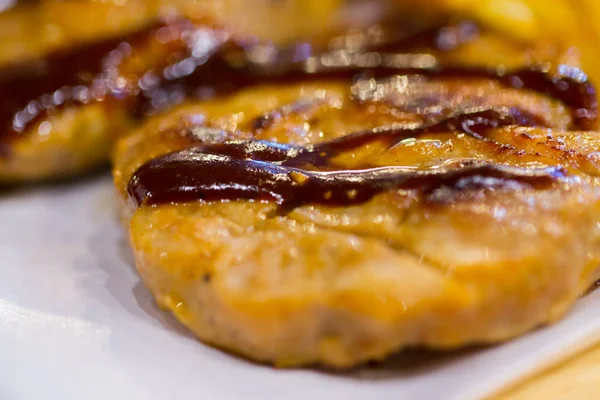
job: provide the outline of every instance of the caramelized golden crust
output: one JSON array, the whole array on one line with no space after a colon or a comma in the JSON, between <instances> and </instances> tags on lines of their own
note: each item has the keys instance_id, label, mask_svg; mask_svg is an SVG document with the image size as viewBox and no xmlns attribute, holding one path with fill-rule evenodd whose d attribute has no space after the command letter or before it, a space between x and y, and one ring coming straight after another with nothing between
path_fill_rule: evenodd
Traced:
<instances>
[{"instance_id":1,"label":"caramelized golden crust","mask_svg":"<svg viewBox=\"0 0 600 400\"><path fill-rule=\"evenodd\" d=\"M203 341L256 360L287 367L315 363L344 368L386 356L410 345L449 350L470 344L502 341L559 318L598 276L598 219L600 192L597 183L599 137L596 133L562 132L545 129L507 127L486 132L487 141L456 132L432 133L403 141L390 148L364 147L345 154L335 161L351 168L366 159L373 166L399 165L428 168L458 159L479 160L522 167L560 166L568 170L567 178L541 190L525 186L460 189L441 187L425 198L418 190L391 190L353 207L330 207L316 204L301 206L282 216L274 203L238 201L124 207L139 274L160 305L171 311ZM231 139L259 139L307 145L378 127L419 122L428 104L447 104L456 109L469 102L491 106L514 104L546 119L546 124L560 129L570 124L563 105L536 94L498 87L487 81L459 82L450 79L430 80L415 77L407 90L386 90L383 78L377 95L358 102L347 82L255 87L215 101L185 106L153 120L118 142L114 158L115 183L125 204L129 179L144 162L166 153L191 146L199 140L206 143ZM422 93L431 95L424 104ZM269 117L269 124L256 124ZM461 93L458 99L447 93Z\"/></svg>"}]
</instances>

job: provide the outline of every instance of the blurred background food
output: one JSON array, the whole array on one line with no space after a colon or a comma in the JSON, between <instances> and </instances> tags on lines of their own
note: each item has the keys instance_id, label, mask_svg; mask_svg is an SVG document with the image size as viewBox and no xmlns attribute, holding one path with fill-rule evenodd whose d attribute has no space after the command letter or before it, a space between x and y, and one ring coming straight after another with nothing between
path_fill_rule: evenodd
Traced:
<instances>
[{"instance_id":1,"label":"blurred background food","mask_svg":"<svg viewBox=\"0 0 600 400\"><path fill-rule=\"evenodd\" d=\"M182 14L189 17L209 15L239 31L253 34L279 43L301 38L305 39L351 20L353 24L371 22L389 13L413 13L416 9L422 18L450 13L465 18L471 18L507 34L525 40L559 41L569 46L577 46L591 60L597 59L592 49L600 35L600 2L589 0L374 0L254 0L250 2L243 0L66 0L0 0L0 10L15 8L0 17L0 42L3 50L0 54L0 61L31 55L69 43L94 39L133 29L158 16Z\"/></svg>"},{"instance_id":2,"label":"blurred background food","mask_svg":"<svg viewBox=\"0 0 600 400\"><path fill-rule=\"evenodd\" d=\"M250 2L235 0L120 0L108 1L86 0L20 0L13 2L2 2L5 13L0 13L0 96L4 105L0 138L10 136L5 133L13 116L28 106L29 101L20 85L41 86L34 79L44 83L56 82L57 87L50 88L50 94L65 84L54 77L43 77L48 70L48 59L52 54L84 51L77 48L109 40L127 40L131 33L142 30L160 20L172 20L182 17L196 21L208 21L242 37L253 38L283 46L296 41L327 41L334 32L350 26L357 28L394 15L394 7L391 1L360 1L344 2L340 0L302 1L280 0L254 0ZM14 183L74 175L87 170L106 161L114 138L131 127L131 120L121 109L109 109L95 103L80 107L62 106L45 120L37 120L18 135L11 135L10 143L2 139L4 157L0 157L0 183ZM24 99L15 100L15 95L20 93ZM10 102L19 103L9 110ZM22 80L14 85L15 76ZM141 68L152 69L152 64Z\"/></svg>"},{"instance_id":3,"label":"blurred background food","mask_svg":"<svg viewBox=\"0 0 600 400\"><path fill-rule=\"evenodd\" d=\"M117 0L111 1L81 0L69 1L41 0L37 2L27 2L0 16L0 64L19 58L33 57L59 47L120 34L138 29L158 17L181 15L192 18L209 16L239 32L249 33L280 43L300 38L306 38L335 24L334 15L341 0L300 1L280 0L254 0L250 3L242 0L209 0L201 1L179 0ZM82 15L87 16L82 24Z\"/></svg>"},{"instance_id":4,"label":"blurred background food","mask_svg":"<svg viewBox=\"0 0 600 400\"><path fill-rule=\"evenodd\" d=\"M473 20L483 27L481 38L447 56L448 61L510 67L536 62L566 63L582 67L596 81L600 81L600 57L594 46L600 36L600 28L595 23L600 20L600 3L593 0L419 0L102 0L0 0L0 49L0 91L7 88L2 85L16 74L22 75L31 70L43 70L43 58L48 55L113 38L124 38L159 19L174 19L182 17L197 21L210 21L242 37L247 37L281 46L300 41L324 44L338 33L382 23L398 27L425 30L449 18ZM113 110L107 115L106 107L91 106L71 110L65 107L48 121L40 121L10 143L11 155L0 159L0 183L30 181L75 174L84 171L105 161L115 138L130 127L132 122L127 116ZM28 65L37 65L37 68L22 68Z\"/></svg>"},{"instance_id":5,"label":"blurred background food","mask_svg":"<svg viewBox=\"0 0 600 400\"><path fill-rule=\"evenodd\" d=\"M427 7L439 6L449 12L479 21L487 26L500 30L506 34L528 41L540 41L560 43L571 51L582 56L584 66L596 82L600 81L600 54L597 50L597 44L600 39L600 2L596 0L424 0L421 4Z\"/></svg>"}]
</instances>

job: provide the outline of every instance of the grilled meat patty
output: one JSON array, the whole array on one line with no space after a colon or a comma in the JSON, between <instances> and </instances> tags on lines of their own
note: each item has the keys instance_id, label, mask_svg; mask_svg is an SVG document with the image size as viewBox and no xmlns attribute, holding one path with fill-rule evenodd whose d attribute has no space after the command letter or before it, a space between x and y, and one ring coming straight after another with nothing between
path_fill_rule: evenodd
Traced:
<instances>
[{"instance_id":1,"label":"grilled meat patty","mask_svg":"<svg viewBox=\"0 0 600 400\"><path fill-rule=\"evenodd\" d=\"M251 62L235 75L244 89L203 102L192 102L152 119L117 143L113 170L140 275L160 305L170 311L203 341L258 361L289 367L314 363L343 368L386 357L408 346L444 349L506 340L561 317L589 285L598 279L598 215L600 208L598 177L598 133L584 130L596 126L597 104L594 89L580 70L555 61L549 64L525 63L533 52L493 35L474 35L443 50L424 44L423 36L414 36L408 54L403 46L346 49L312 56L300 62L275 64L265 79ZM424 36L440 44L441 32Z\"/></svg>"}]
</instances>

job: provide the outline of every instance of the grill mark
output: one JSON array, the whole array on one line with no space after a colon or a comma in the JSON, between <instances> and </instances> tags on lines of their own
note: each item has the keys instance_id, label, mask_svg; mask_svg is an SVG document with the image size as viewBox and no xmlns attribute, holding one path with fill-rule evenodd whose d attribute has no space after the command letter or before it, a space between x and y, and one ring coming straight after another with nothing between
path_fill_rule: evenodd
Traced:
<instances>
[{"instance_id":1,"label":"grill mark","mask_svg":"<svg viewBox=\"0 0 600 400\"><path fill-rule=\"evenodd\" d=\"M253 131L261 131L272 127L276 121L280 120L298 113L306 113L324 103L323 101L318 99L307 99L298 101L292 104L283 106L263 114L252 120L249 125Z\"/></svg>"}]
</instances>

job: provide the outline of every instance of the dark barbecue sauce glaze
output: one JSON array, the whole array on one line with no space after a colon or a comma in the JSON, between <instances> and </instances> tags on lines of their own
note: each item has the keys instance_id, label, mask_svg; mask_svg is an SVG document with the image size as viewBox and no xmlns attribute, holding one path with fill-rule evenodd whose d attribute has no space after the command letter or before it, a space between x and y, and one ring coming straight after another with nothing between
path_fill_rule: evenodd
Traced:
<instances>
[{"instance_id":1,"label":"dark barbecue sauce glaze","mask_svg":"<svg viewBox=\"0 0 600 400\"><path fill-rule=\"evenodd\" d=\"M142 94L143 90L140 79L145 73L151 72L152 68L144 69L120 70L134 49L142 50L156 41L161 28L167 28L161 24L153 24L125 36L86 44L66 50L57 51L39 59L20 62L0 69L0 140L13 139L36 123L44 120L50 115L65 107L101 102L111 104L119 100L119 106L132 106L132 99ZM176 43L167 43L163 46L174 52L178 50ZM187 27L181 24L172 25L170 29L181 31Z\"/></svg>"},{"instance_id":2,"label":"dark barbecue sauce glaze","mask_svg":"<svg viewBox=\"0 0 600 400\"><path fill-rule=\"evenodd\" d=\"M315 55L304 46L276 53L266 61L253 58L252 54L259 46L237 41L206 26L180 21L175 24L151 26L125 38L114 39L51 55L30 68L8 68L0 73L0 139L15 137L35 123L64 106L102 102L130 109L132 114L145 115L192 96L224 92L255 84L325 79L355 79L359 77L417 74L445 78L490 78L510 87L536 91L559 99L572 108L575 128L591 128L597 119L597 101L594 88L579 69L563 66L551 71L534 66L516 71L444 65L432 54L410 54L411 48L421 49L426 41L430 48L440 50L440 29L429 34L397 38L377 47L377 51L340 49ZM508 180L530 185L548 185L563 173L559 168L537 170L484 164L461 165L429 170L418 170L402 167L365 168L358 170L336 170L332 157L374 140L396 140L438 130L457 130L484 139L485 128L512 125L540 125L537 119L514 110L507 112L489 110L458 115L417 129L359 133L307 149L267 142L236 142L208 145L158 158L145 165L132 177L129 188L131 195L138 205L207 200L253 199L274 201L287 208L309 203L336 205L360 204L383 191L398 188L419 188L426 190L444 185L456 187L479 185L496 180ZM149 49L151 62L136 68L129 58ZM468 34L458 42L468 41L472 34Z\"/></svg>"},{"instance_id":3,"label":"dark barbecue sauce glaze","mask_svg":"<svg viewBox=\"0 0 600 400\"><path fill-rule=\"evenodd\" d=\"M110 103L119 100L119 106L129 108L133 115L141 117L149 113L153 113L185 98L201 96L207 92L213 93L234 90L241 86L266 80L274 65L252 65L247 58L260 46L237 41L224 32L202 23L194 23L184 20L157 22L123 36L77 46L51 53L39 59L23 61L0 68L0 141L17 137L26 130L64 107L100 102ZM310 46L301 45L278 53L277 69L298 70L298 57L302 60L310 56ZM415 37L421 45L424 37L404 36L396 31L397 37L385 44L405 48ZM141 54L149 53L151 60L135 61ZM465 27L455 34L467 41ZM279 80L281 74L275 74Z\"/></svg>"},{"instance_id":4,"label":"dark barbecue sauce glaze","mask_svg":"<svg viewBox=\"0 0 600 400\"><path fill-rule=\"evenodd\" d=\"M398 74L419 74L433 77L482 78L495 79L510 87L529 89L557 98L572 108L575 128L590 129L597 119L597 102L594 88L580 70L562 65L554 72L534 66L517 71L479 68L444 66L432 55L410 54L411 49L451 50L477 36L472 24L459 23L415 34L399 34L380 43L373 44L373 49L351 50L340 49L317 55L306 44L278 52L267 60L257 60L252 56L261 45L240 42L205 24L194 24L186 20L168 23L158 23L122 37L85 45L66 51L54 53L34 62L0 69L0 142L16 137L61 108L99 102L128 108L136 116L144 116L190 97L201 97L262 83L291 82L319 79L352 79L358 76L382 76ZM152 61L136 62L137 53L149 53Z\"/></svg>"},{"instance_id":5,"label":"dark barbecue sauce glaze","mask_svg":"<svg viewBox=\"0 0 600 400\"><path fill-rule=\"evenodd\" d=\"M415 129L386 129L352 134L337 140L309 147L286 145L265 141L234 141L218 144L207 144L154 159L141 167L130 180L128 189L131 197L138 206L159 204L247 199L273 201L285 211L304 204L347 205L360 204L384 191L398 189L419 189L425 193L446 186L459 190L466 188L484 188L500 184L514 183L536 187L546 187L564 175L562 168L529 169L478 162L464 163L429 169L419 169L395 166L374 168L368 165L352 170L337 166L333 158L377 140L392 146L400 140L429 132L452 131L464 132L484 141L487 129L511 125L526 126L544 126L540 118L515 109L490 109L466 111ZM494 79L510 87L533 90L560 99L573 108L574 126L590 128L597 118L597 102L594 88L579 70L564 65L554 72L535 67L515 71L442 65L436 58L428 54L396 53L394 49L406 50L407 43L398 42L394 46L386 45L376 52L338 50L319 55L307 56L305 60L298 62L284 52L267 64L247 62L234 67L221 52L212 58L186 80L192 88L206 85L206 76L197 71L210 71L211 87L227 90L226 85L233 89L265 82L293 82L318 79L354 79L362 77L382 77L398 74L416 74L434 77L467 79L476 78ZM422 34L416 42L419 48L423 42Z\"/></svg>"},{"instance_id":6,"label":"dark barbecue sauce glaze","mask_svg":"<svg viewBox=\"0 0 600 400\"><path fill-rule=\"evenodd\" d=\"M137 206L199 201L248 200L274 201L285 211L306 204L320 204L334 206L344 206L360 204L385 191L397 189L417 189L426 192L445 186L458 190L469 188L484 188L510 182L536 187L546 187L562 177L565 171L558 167L535 169L496 165L483 162L470 162L425 169L396 166L376 167L365 165L353 170L343 169L336 165L334 158L376 141L392 146L402 140L431 132L450 131L462 132L483 140L488 129L512 125L535 125L535 120L514 109L490 109L464 112L418 128L393 128L356 133L331 141L306 147L257 140L235 141L204 145L159 157L142 166L133 176L129 183L128 191Z\"/></svg>"},{"instance_id":7,"label":"dark barbecue sauce glaze","mask_svg":"<svg viewBox=\"0 0 600 400\"><path fill-rule=\"evenodd\" d=\"M43 59L21 65L12 66L0 72L0 120L3 136L13 135L26 129L30 123L40 118L44 118L47 114L64 105L79 103L83 104L99 100L104 97L106 91L99 92L101 88L91 89L94 81L102 70L102 61L107 54L118 46L121 40L114 40L90 45L67 52L61 52L53 54Z\"/></svg>"},{"instance_id":8,"label":"dark barbecue sauce glaze","mask_svg":"<svg viewBox=\"0 0 600 400\"><path fill-rule=\"evenodd\" d=\"M470 79L482 78L495 80L509 87L534 91L555 98L571 108L574 129L590 130L595 127L598 117L598 104L595 88L584 73L577 68L561 64L555 71L548 67L534 65L513 71L502 68L492 68L445 65L435 56L428 54L359 51L355 52L338 50L332 52L308 57L302 62L293 61L297 56L296 52L287 52L271 62L262 64L248 61L230 63L228 51L218 52L185 79L169 83L160 89L180 93L180 97L192 97L206 89L212 93L226 93L257 84L280 83L295 83L314 80L349 80L365 77L379 78L394 75L421 75L433 78ZM401 40L394 45L386 44L386 49L396 46L404 50L410 46L406 43ZM148 92L145 96L152 97L152 92ZM247 47L243 52L252 51Z\"/></svg>"}]
</instances>

